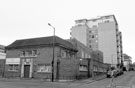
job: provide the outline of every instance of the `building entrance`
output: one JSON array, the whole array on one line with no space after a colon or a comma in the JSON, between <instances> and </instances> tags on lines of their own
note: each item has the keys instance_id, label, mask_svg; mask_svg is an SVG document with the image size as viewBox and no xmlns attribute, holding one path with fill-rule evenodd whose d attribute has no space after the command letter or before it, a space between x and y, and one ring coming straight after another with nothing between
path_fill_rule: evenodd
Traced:
<instances>
[{"instance_id":1,"label":"building entrance","mask_svg":"<svg viewBox=\"0 0 135 88\"><path fill-rule=\"evenodd\" d=\"M30 65L24 65L24 78L29 78L30 77L29 73L30 75Z\"/></svg>"}]
</instances>

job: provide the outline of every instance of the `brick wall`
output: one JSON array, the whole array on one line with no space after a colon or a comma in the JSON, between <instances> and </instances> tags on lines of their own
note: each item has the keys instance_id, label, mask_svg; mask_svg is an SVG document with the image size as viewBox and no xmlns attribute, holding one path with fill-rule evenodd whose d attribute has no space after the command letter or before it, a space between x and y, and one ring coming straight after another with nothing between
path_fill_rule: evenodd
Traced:
<instances>
[{"instance_id":1,"label":"brick wall","mask_svg":"<svg viewBox=\"0 0 135 88\"><path fill-rule=\"evenodd\" d=\"M20 70L21 72L20 68L19 71L8 71L8 66L5 62L5 64L4 77L20 77ZM15 49L17 50L7 50L6 53L6 58L19 58L20 57L20 53L21 53L20 49ZM19 66L20 66L20 65L19 64Z\"/></svg>"},{"instance_id":2,"label":"brick wall","mask_svg":"<svg viewBox=\"0 0 135 88\"><path fill-rule=\"evenodd\" d=\"M20 58L21 51L24 50L33 50L37 49L38 51L38 56L33 58L33 65L32 74L32 78L51 78L52 76L51 77L51 72L49 73L41 72L37 72L38 63L39 64L47 64L51 65L51 63L53 56L53 51L52 47L37 47L33 48L27 47L29 48L25 47L27 48L19 49L11 50L7 50L7 58ZM54 78L57 79L74 79L77 74L78 69L77 66L78 66L75 57L69 58L62 58L60 57L61 49L65 49L60 47L55 47L54 60ZM19 72L16 72L8 71L8 67L6 64L5 69L5 77L21 77L21 61L20 64L20 68ZM57 61L59 58L59 63L57 63ZM23 59L25 58L24 56Z\"/></svg>"},{"instance_id":3,"label":"brick wall","mask_svg":"<svg viewBox=\"0 0 135 88\"><path fill-rule=\"evenodd\" d=\"M4 74L5 63L5 59L0 59L0 76L1 78Z\"/></svg>"},{"instance_id":4,"label":"brick wall","mask_svg":"<svg viewBox=\"0 0 135 88\"><path fill-rule=\"evenodd\" d=\"M60 59L60 61L59 66L60 64L59 69L59 79L63 79L68 80L69 79L70 80L75 79L75 78L78 73L78 65L76 64L78 64L77 60L73 58L71 59L65 58L67 59Z\"/></svg>"}]
</instances>

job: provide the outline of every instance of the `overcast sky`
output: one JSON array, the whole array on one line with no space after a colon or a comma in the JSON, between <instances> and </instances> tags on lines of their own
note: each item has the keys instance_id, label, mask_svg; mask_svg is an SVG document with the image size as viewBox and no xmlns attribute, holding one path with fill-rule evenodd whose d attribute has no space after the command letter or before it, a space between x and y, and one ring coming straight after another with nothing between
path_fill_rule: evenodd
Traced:
<instances>
[{"instance_id":1,"label":"overcast sky","mask_svg":"<svg viewBox=\"0 0 135 88\"><path fill-rule=\"evenodd\" d=\"M135 0L0 0L0 44L4 45L8 45L12 43L14 41L18 39L22 39L38 37L52 36L53 34L53 29L47 25L49 21L56 29L56 35L64 39L66 39L70 38L70 29L75 23L74 21L78 19L82 19L84 18L89 19L94 18L98 16L110 15L114 14L115 15L119 25L119 29L122 33L123 41L123 49L124 53L125 53L132 57L132 58L135 63L135 39L134 41L135 35L135 14L134 10L135 6L134 4Z\"/></svg>"}]
</instances>

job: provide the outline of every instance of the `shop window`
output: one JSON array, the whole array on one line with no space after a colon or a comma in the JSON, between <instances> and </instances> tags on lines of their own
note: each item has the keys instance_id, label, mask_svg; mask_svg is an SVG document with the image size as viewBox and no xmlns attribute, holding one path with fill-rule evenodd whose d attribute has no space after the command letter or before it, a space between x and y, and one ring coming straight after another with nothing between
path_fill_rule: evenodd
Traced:
<instances>
[{"instance_id":1,"label":"shop window","mask_svg":"<svg viewBox=\"0 0 135 88\"><path fill-rule=\"evenodd\" d=\"M9 64L8 67L8 71L19 71L19 65L17 64Z\"/></svg>"},{"instance_id":2,"label":"shop window","mask_svg":"<svg viewBox=\"0 0 135 88\"><path fill-rule=\"evenodd\" d=\"M50 65L40 64L38 66L37 72L51 72L51 66Z\"/></svg>"}]
</instances>

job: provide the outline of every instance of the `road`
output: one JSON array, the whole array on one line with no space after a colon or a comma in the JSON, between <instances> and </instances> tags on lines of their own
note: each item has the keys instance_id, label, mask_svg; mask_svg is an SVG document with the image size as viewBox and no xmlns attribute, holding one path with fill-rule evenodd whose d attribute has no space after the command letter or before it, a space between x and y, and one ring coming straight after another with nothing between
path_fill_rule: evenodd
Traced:
<instances>
[{"instance_id":1,"label":"road","mask_svg":"<svg viewBox=\"0 0 135 88\"><path fill-rule=\"evenodd\" d=\"M87 85L91 86L91 88L112 88L110 87L119 88L135 88L135 72L129 72L125 73L125 74L113 79L112 81L112 78L107 78L100 81L97 81L93 83Z\"/></svg>"},{"instance_id":2,"label":"road","mask_svg":"<svg viewBox=\"0 0 135 88\"><path fill-rule=\"evenodd\" d=\"M58 82L46 82L38 80L10 80L12 79L8 80L0 80L0 88L135 88L135 71L131 72L127 72L123 75L113 79L113 80L112 82L112 78L106 78L102 80L92 82L90 81L91 79L84 80L76 82L62 82L64 83Z\"/></svg>"}]
</instances>

